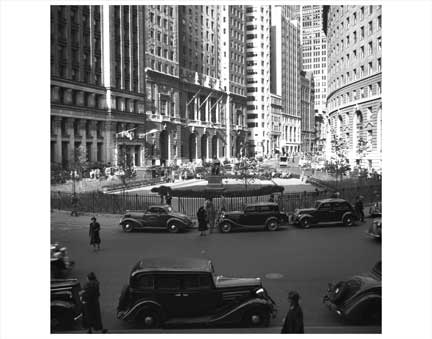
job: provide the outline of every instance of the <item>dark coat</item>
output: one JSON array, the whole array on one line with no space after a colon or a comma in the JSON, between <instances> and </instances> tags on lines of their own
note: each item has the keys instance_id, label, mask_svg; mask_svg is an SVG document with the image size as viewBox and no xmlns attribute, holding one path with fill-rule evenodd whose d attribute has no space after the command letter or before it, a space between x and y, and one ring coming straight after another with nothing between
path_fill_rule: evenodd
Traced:
<instances>
[{"instance_id":1,"label":"dark coat","mask_svg":"<svg viewBox=\"0 0 432 339\"><path fill-rule=\"evenodd\" d=\"M202 205L197 212L198 226L198 230L201 231L205 231L207 228L207 221L208 223L207 213L204 207Z\"/></svg>"},{"instance_id":2,"label":"dark coat","mask_svg":"<svg viewBox=\"0 0 432 339\"><path fill-rule=\"evenodd\" d=\"M100 230L100 224L97 222L93 222L91 223L90 224L89 233L90 239L90 243L91 245L96 244L100 244L101 241L99 232Z\"/></svg>"},{"instance_id":3,"label":"dark coat","mask_svg":"<svg viewBox=\"0 0 432 339\"><path fill-rule=\"evenodd\" d=\"M99 282L96 280L92 280L87 282L84 286L82 300L83 298L83 324L85 328L92 328L96 330L101 330L103 326L102 325L101 314L99 300L100 293L99 290Z\"/></svg>"},{"instance_id":4,"label":"dark coat","mask_svg":"<svg viewBox=\"0 0 432 339\"><path fill-rule=\"evenodd\" d=\"M303 314L301 307L298 305L296 306L291 306L285 318L285 321L281 331L281 333L304 333Z\"/></svg>"}]
</instances>

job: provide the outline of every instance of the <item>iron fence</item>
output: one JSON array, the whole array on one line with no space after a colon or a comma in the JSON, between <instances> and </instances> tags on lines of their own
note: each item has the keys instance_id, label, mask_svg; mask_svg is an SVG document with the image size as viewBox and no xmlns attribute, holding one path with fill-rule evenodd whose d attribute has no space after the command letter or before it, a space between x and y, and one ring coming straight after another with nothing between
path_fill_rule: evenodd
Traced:
<instances>
[{"instance_id":1,"label":"iron fence","mask_svg":"<svg viewBox=\"0 0 432 339\"><path fill-rule=\"evenodd\" d=\"M148 206L161 203L161 196L154 194L133 194L129 193L117 194L112 194L97 192L87 192L83 193L77 193L78 201L78 212L103 213L122 214L127 210L139 210L146 209ZM334 194L334 190L317 190L313 192L290 193L274 194L275 201L279 203L280 208L288 212L292 212L297 208L304 208L314 206L316 200L330 197ZM381 185L364 185L362 186L339 188L340 197L352 203L354 203L357 196L363 196L364 205L377 201L377 194L381 194ZM187 215L192 218L195 218L198 208L204 204L205 199L200 197L172 197L172 206L174 210ZM239 210L243 209L245 205L249 203L269 201L270 195L262 196L250 196L224 197L227 210ZM51 209L68 210L72 210L72 193L58 192L51 192ZM217 211L221 208L222 198L213 198L213 202Z\"/></svg>"}]
</instances>

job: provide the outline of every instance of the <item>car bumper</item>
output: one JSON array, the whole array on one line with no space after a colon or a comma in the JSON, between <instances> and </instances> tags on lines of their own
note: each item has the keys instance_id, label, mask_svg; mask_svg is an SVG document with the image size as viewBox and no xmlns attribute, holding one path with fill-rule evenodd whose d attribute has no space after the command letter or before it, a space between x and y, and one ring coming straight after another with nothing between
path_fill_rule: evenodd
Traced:
<instances>
[{"instance_id":1,"label":"car bumper","mask_svg":"<svg viewBox=\"0 0 432 339\"><path fill-rule=\"evenodd\" d=\"M344 313L339 307L329 300L328 296L327 295L323 297L323 302L329 309L330 310L340 316L344 316Z\"/></svg>"}]
</instances>

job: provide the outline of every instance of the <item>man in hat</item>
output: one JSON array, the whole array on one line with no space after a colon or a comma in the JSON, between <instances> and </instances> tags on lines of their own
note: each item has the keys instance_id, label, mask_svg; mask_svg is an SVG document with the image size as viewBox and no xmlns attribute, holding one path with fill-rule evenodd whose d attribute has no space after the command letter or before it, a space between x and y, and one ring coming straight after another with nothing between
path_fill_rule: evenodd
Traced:
<instances>
[{"instance_id":1,"label":"man in hat","mask_svg":"<svg viewBox=\"0 0 432 339\"><path fill-rule=\"evenodd\" d=\"M302 310L299 304L299 294L295 291L290 291L288 294L288 300L290 301L290 305L289 310L285 318L284 324L282 328L281 333L304 333L303 314Z\"/></svg>"},{"instance_id":2,"label":"man in hat","mask_svg":"<svg viewBox=\"0 0 432 339\"><path fill-rule=\"evenodd\" d=\"M361 222L364 222L364 213L363 208L362 196L357 196L355 204L355 210L357 215Z\"/></svg>"},{"instance_id":3,"label":"man in hat","mask_svg":"<svg viewBox=\"0 0 432 339\"><path fill-rule=\"evenodd\" d=\"M82 296L83 304L83 321L84 327L88 329L88 333L92 333L92 330L99 330L103 333L107 333L107 329L103 329L99 300L100 293L99 288L99 283L94 273L90 272L87 277L87 281L83 288Z\"/></svg>"}]
</instances>

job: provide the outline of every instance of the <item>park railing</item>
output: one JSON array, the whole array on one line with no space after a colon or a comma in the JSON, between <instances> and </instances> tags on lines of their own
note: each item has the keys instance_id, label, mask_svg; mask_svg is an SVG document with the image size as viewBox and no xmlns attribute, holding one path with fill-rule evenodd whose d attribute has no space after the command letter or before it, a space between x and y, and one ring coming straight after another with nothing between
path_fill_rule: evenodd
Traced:
<instances>
[{"instance_id":1,"label":"park railing","mask_svg":"<svg viewBox=\"0 0 432 339\"><path fill-rule=\"evenodd\" d=\"M127 210L142 210L151 205L156 205L161 203L161 197L156 194L134 194L130 193L112 194L97 192L88 192L84 193L77 193L78 201L78 212L97 213L123 214ZM333 197L335 189L324 189L307 192L274 194L275 201L279 203L280 208L288 212L292 212L297 208L313 207L316 200ZM362 195L365 206L377 201L377 194L381 194L381 184L368 184L366 185L347 187L340 187L338 190L340 197L354 204L356 197ZM201 197L173 197L171 202L174 210L187 215L192 218L195 218L198 208L204 204L205 199ZM269 201L270 195L265 195L261 196L247 196L225 197L225 205L227 210L242 210L246 204L251 203ZM58 192L51 191L51 209L65 210L72 211L72 193ZM213 198L213 204L218 211L222 203L222 198Z\"/></svg>"}]
</instances>

